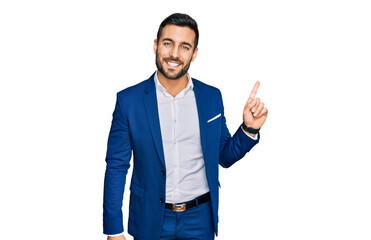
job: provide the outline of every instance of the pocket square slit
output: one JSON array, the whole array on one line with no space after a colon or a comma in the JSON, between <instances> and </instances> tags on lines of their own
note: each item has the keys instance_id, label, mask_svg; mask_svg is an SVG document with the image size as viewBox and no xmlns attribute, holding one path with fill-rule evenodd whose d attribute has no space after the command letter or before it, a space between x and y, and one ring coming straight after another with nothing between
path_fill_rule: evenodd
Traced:
<instances>
[{"instance_id":1,"label":"pocket square slit","mask_svg":"<svg viewBox=\"0 0 371 240\"><path fill-rule=\"evenodd\" d=\"M207 121L207 123L208 123L220 117L221 115L221 113L219 113L219 114L212 118Z\"/></svg>"}]
</instances>

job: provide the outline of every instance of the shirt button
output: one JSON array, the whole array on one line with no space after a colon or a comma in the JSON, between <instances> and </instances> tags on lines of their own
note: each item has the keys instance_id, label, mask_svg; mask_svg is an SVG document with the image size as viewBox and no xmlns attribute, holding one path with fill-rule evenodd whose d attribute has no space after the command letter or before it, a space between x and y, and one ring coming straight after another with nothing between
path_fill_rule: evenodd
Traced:
<instances>
[{"instance_id":1,"label":"shirt button","mask_svg":"<svg viewBox=\"0 0 371 240\"><path fill-rule=\"evenodd\" d=\"M165 175L165 171L162 170L161 173L161 175Z\"/></svg>"},{"instance_id":2,"label":"shirt button","mask_svg":"<svg viewBox=\"0 0 371 240\"><path fill-rule=\"evenodd\" d=\"M160 198L160 203L164 203L164 202L163 198Z\"/></svg>"}]
</instances>

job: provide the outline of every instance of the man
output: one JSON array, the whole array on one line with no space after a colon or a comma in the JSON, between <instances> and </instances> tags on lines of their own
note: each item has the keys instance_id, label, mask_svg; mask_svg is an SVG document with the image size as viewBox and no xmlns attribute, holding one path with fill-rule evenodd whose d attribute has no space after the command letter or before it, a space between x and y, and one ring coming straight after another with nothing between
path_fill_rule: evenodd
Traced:
<instances>
[{"instance_id":1,"label":"man","mask_svg":"<svg viewBox=\"0 0 371 240\"><path fill-rule=\"evenodd\" d=\"M105 176L103 226L109 240L124 239L122 217L122 203L125 181L130 159L133 152L133 172L130 188L131 192L130 197L128 232L138 240L181 239L189 239L212 240L217 233L218 213L218 165L229 167L244 156L259 140L259 130L266 120L267 110L259 99L255 97L260 82L255 84L243 111L243 123L232 137L227 129L221 94L219 90L190 77L187 73L191 63L196 58L198 50L197 46L199 36L197 24L191 17L185 14L172 14L161 23L154 44L157 70L149 79L118 93L108 143L106 160L107 164Z\"/></svg>"}]
</instances>

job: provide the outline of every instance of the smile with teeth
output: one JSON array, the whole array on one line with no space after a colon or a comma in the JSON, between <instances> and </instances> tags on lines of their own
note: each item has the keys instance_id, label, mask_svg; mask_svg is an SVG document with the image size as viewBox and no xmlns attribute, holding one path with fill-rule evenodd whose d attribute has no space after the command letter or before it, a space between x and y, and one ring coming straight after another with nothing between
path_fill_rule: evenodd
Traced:
<instances>
[{"instance_id":1,"label":"smile with teeth","mask_svg":"<svg viewBox=\"0 0 371 240\"><path fill-rule=\"evenodd\" d=\"M181 64L179 63L167 61L166 62L167 64L173 67L177 67Z\"/></svg>"}]
</instances>

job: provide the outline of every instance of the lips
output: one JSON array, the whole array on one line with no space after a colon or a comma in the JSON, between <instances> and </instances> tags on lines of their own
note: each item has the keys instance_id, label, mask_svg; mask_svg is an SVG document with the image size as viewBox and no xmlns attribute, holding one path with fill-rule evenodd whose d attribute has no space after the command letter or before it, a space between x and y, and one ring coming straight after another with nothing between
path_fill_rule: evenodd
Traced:
<instances>
[{"instance_id":1,"label":"lips","mask_svg":"<svg viewBox=\"0 0 371 240\"><path fill-rule=\"evenodd\" d=\"M177 67L181 65L181 62L177 61L169 60L165 60L166 63L171 67Z\"/></svg>"}]
</instances>

